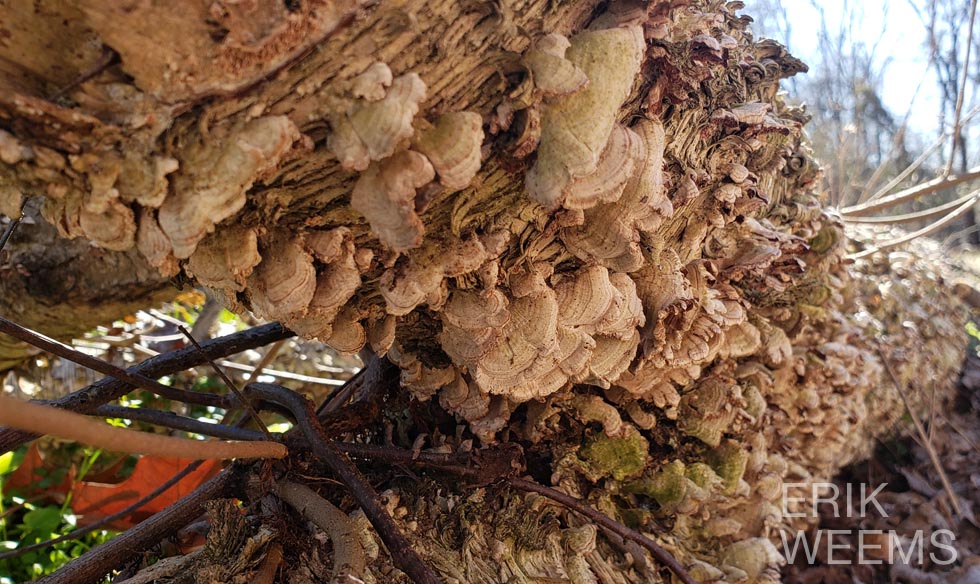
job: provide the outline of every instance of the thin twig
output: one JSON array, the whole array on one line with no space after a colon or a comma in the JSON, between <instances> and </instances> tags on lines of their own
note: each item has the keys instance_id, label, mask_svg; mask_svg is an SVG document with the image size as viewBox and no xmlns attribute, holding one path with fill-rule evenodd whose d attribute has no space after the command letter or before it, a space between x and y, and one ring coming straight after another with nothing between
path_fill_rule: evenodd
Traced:
<instances>
[{"instance_id":1,"label":"thin twig","mask_svg":"<svg viewBox=\"0 0 980 584\"><path fill-rule=\"evenodd\" d=\"M946 135L944 134L931 145L927 148L913 161L866 200L859 200L856 205L865 204L869 204L885 196L894 188L900 184L927 161L932 154L941 148L945 140Z\"/></svg>"},{"instance_id":2,"label":"thin twig","mask_svg":"<svg viewBox=\"0 0 980 584\"><path fill-rule=\"evenodd\" d=\"M916 109L916 101L928 75L928 70L936 56L933 54L920 77L900 126L893 138L891 148L887 157L882 160L866 183L857 201L858 204L866 202L869 198L874 199L885 195L898 182L893 183L890 181L886 188L880 189L872 195L872 190L884 173L889 163L896 160L895 152L901 145L904 149L904 142L912 112ZM899 174L909 175L920 165L923 160L908 166Z\"/></svg>"},{"instance_id":3,"label":"thin twig","mask_svg":"<svg viewBox=\"0 0 980 584\"><path fill-rule=\"evenodd\" d=\"M283 339L272 344L265 352L253 369L248 373L249 381L257 381L257 377L261 376L266 367L269 365L284 345L287 340Z\"/></svg>"},{"instance_id":4,"label":"thin twig","mask_svg":"<svg viewBox=\"0 0 980 584\"><path fill-rule=\"evenodd\" d=\"M128 371L98 358L85 354L57 341L4 318L0 316L0 331L48 352L70 361L171 400L194 404L218 407L228 407L229 400L221 396L183 390L165 385L141 374Z\"/></svg>"},{"instance_id":5,"label":"thin twig","mask_svg":"<svg viewBox=\"0 0 980 584\"><path fill-rule=\"evenodd\" d=\"M276 341L294 336L292 332L275 321L201 343L207 356L214 359L257 348ZM89 413L99 406L119 398L131 391L132 385L114 378L105 378L47 404L81 413ZM152 377L160 377L207 363L203 356L195 347L185 347L178 350L150 358L130 368L130 372ZM8 452L39 436L33 434L11 429L0 429L0 453Z\"/></svg>"},{"instance_id":6,"label":"thin twig","mask_svg":"<svg viewBox=\"0 0 980 584\"><path fill-rule=\"evenodd\" d=\"M980 188L972 193L969 200L942 218L918 230L888 241L878 244L856 253L847 255L846 258L850 260L854 260L863 258L872 255L877 252L886 250L903 244L918 238L927 236L937 231L961 215L972 209L974 204L980 199Z\"/></svg>"},{"instance_id":7,"label":"thin twig","mask_svg":"<svg viewBox=\"0 0 980 584\"><path fill-rule=\"evenodd\" d=\"M204 513L204 502L226 495L233 491L240 480L243 468L236 465L223 471L174 504L114 538L88 551L78 558L62 567L54 573L37 580L37 584L95 584L102 581L103 577L137 552L149 548Z\"/></svg>"},{"instance_id":8,"label":"thin twig","mask_svg":"<svg viewBox=\"0 0 980 584\"><path fill-rule=\"evenodd\" d=\"M885 369L900 396L920 438L923 442L922 446L925 448L934 467L937 472L950 500L952 506L960 520L964 517L958 497L954 492L933 445L927 438L928 434L910 404L903 388L885 356L883 350L879 347L877 351Z\"/></svg>"},{"instance_id":9,"label":"thin twig","mask_svg":"<svg viewBox=\"0 0 980 584\"><path fill-rule=\"evenodd\" d=\"M20 223L23 218L23 214L16 218L11 218L11 220L0 237L0 250L1 252L14 231Z\"/></svg>"},{"instance_id":10,"label":"thin twig","mask_svg":"<svg viewBox=\"0 0 980 584\"><path fill-rule=\"evenodd\" d=\"M216 360L218 364L227 369L231 369L243 372L249 374L249 381L256 381L259 374L268 375L272 377L305 383L335 387L343 385L345 381L330 378L309 376L292 372L273 369L266 367L259 369L258 367L226 360Z\"/></svg>"},{"instance_id":11,"label":"thin twig","mask_svg":"<svg viewBox=\"0 0 980 584\"><path fill-rule=\"evenodd\" d=\"M363 368L356 373L324 403L321 406L318 410L318 414L321 415L338 410L339 408L351 398L360 386L363 380L367 368Z\"/></svg>"},{"instance_id":12,"label":"thin twig","mask_svg":"<svg viewBox=\"0 0 980 584\"><path fill-rule=\"evenodd\" d=\"M91 415L107 418L120 418L143 422L159 426L202 435L233 440L252 441L263 440L267 437L262 432L220 424L205 422L181 416L173 412L142 408L137 408L113 405L104 405L98 407Z\"/></svg>"},{"instance_id":13,"label":"thin twig","mask_svg":"<svg viewBox=\"0 0 980 584\"><path fill-rule=\"evenodd\" d=\"M898 215L879 217L847 216L842 217L844 222L850 224L866 224L895 225L914 222L933 218L942 215L975 197L975 193L968 193L968 194L955 200L933 207L920 211Z\"/></svg>"},{"instance_id":14,"label":"thin twig","mask_svg":"<svg viewBox=\"0 0 980 584\"><path fill-rule=\"evenodd\" d=\"M974 22L976 17L977 5L977 0L972 0L971 4L964 58L962 69L962 77L958 89L954 109L954 118L950 156L945 167L944 175L948 175L951 171L953 166L958 142L962 139L960 135L962 129L961 122L961 117L966 87L969 77L969 68L973 39ZM965 151L964 153L964 167L965 165ZM957 47L953 47L954 52Z\"/></svg>"},{"instance_id":15,"label":"thin twig","mask_svg":"<svg viewBox=\"0 0 980 584\"><path fill-rule=\"evenodd\" d=\"M8 552L0 553L0 560L16 557L35 550L49 547L65 541L74 540L99 529L116 520L128 516L166 491L199 467L205 461L201 460L195 460L151 492L122 510L107 516L90 525L72 531L64 535L42 542L18 548Z\"/></svg>"},{"instance_id":16,"label":"thin twig","mask_svg":"<svg viewBox=\"0 0 980 584\"><path fill-rule=\"evenodd\" d=\"M431 568L426 565L380 502L379 496L368 481L343 453L339 452L317 419L313 404L304 397L286 388L272 384L260 383L251 383L246 386L246 393L267 401L276 403L290 410L296 419L297 427L306 439L313 453L327 465L338 479L345 484L376 530L388 549L396 566L418 584L438 584L439 580Z\"/></svg>"},{"instance_id":17,"label":"thin twig","mask_svg":"<svg viewBox=\"0 0 980 584\"><path fill-rule=\"evenodd\" d=\"M219 376L233 393L252 419L267 438L271 440L272 436L267 427L250 403L245 399L237 385L225 373L222 369L218 367L214 360L209 358L203 350L201 346L186 327L182 325L178 325L178 329L187 337L196 349L204 355L213 369Z\"/></svg>"},{"instance_id":18,"label":"thin twig","mask_svg":"<svg viewBox=\"0 0 980 584\"><path fill-rule=\"evenodd\" d=\"M873 200L866 203L840 209L841 216L864 216L919 197L953 187L965 182L980 178L980 167L974 167L966 172L955 176L940 177L914 186L878 200Z\"/></svg>"},{"instance_id":19,"label":"thin twig","mask_svg":"<svg viewBox=\"0 0 980 584\"><path fill-rule=\"evenodd\" d=\"M575 498L549 487L544 486L534 482L518 478L511 478L506 481L512 486L520 490L536 493L551 499L580 514L585 516L594 522L625 539L636 542L650 552L653 557L668 568L685 584L698 584L689 573L671 554L658 544L641 533L622 524L608 516L586 505Z\"/></svg>"},{"instance_id":20,"label":"thin twig","mask_svg":"<svg viewBox=\"0 0 980 584\"><path fill-rule=\"evenodd\" d=\"M121 428L102 423L80 414L0 394L0 424L31 432L50 435L117 452L192 459L283 458L289 453L282 443L268 441L202 441L142 432L126 428Z\"/></svg>"}]
</instances>

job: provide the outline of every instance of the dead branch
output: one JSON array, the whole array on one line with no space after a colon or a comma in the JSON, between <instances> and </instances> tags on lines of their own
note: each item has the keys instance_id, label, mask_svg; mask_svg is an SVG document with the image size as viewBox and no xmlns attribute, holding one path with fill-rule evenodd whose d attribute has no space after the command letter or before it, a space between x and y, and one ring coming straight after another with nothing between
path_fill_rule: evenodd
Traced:
<instances>
[{"instance_id":1,"label":"dead branch","mask_svg":"<svg viewBox=\"0 0 980 584\"><path fill-rule=\"evenodd\" d=\"M193 347L188 347L149 359L128 369L128 371L149 377L159 377L204 364L207 357L220 358L291 337L295 335L279 323L274 322L201 343L203 354ZM47 404L49 405L81 413L89 413L99 406L119 398L134 388L128 382L114 378L106 378ZM39 436L10 428L0 430L0 453L9 451Z\"/></svg>"},{"instance_id":2,"label":"dead branch","mask_svg":"<svg viewBox=\"0 0 980 584\"><path fill-rule=\"evenodd\" d=\"M355 531L355 527L347 515L307 486L291 481L286 481L278 485L277 495L328 535L333 545L334 552L333 571L330 581L337 581L340 577L352 580L361 578L366 568L366 556Z\"/></svg>"},{"instance_id":3,"label":"dead branch","mask_svg":"<svg viewBox=\"0 0 980 584\"><path fill-rule=\"evenodd\" d=\"M112 377L136 387L141 388L168 399L194 404L218 407L228 407L229 399L220 396L178 389L163 384L146 376L116 366L96 357L90 356L0 316L0 331L43 350L98 372Z\"/></svg>"},{"instance_id":4,"label":"dead branch","mask_svg":"<svg viewBox=\"0 0 980 584\"><path fill-rule=\"evenodd\" d=\"M182 325L178 325L178 329L187 337L195 348L205 356L212 369L216 372L223 381L228 389L232 392L239 402L245 409L248 414L267 438L271 440L272 436L264 422L261 419L254 408L243 396L241 391L238 387L216 363L213 359L207 357L201 346L188 329Z\"/></svg>"},{"instance_id":5,"label":"dead branch","mask_svg":"<svg viewBox=\"0 0 980 584\"><path fill-rule=\"evenodd\" d=\"M163 411L146 408L140 408L112 405L104 405L97 408L91 415L107 418L118 418L144 422L154 425L202 435L233 440L255 441L264 439L265 435L261 432L227 425L204 422L182 416L170 411Z\"/></svg>"},{"instance_id":6,"label":"dead branch","mask_svg":"<svg viewBox=\"0 0 980 584\"><path fill-rule=\"evenodd\" d=\"M421 584L436 584L440 581L431 568L425 564L382 505L376 492L364 476L332 442L317 418L313 403L302 396L276 384L251 383L246 386L246 395L279 404L292 412L297 422L297 427L306 439L313 453L327 465L340 481L346 485L355 499L362 508L388 549L396 566L407 574L412 580Z\"/></svg>"},{"instance_id":7,"label":"dead branch","mask_svg":"<svg viewBox=\"0 0 980 584\"><path fill-rule=\"evenodd\" d=\"M149 433L111 426L80 414L49 406L23 401L0 393L0 424L26 431L50 435L117 452L179 458L227 459L242 458L284 458L289 452L282 443L267 441L203 441Z\"/></svg>"}]
</instances>

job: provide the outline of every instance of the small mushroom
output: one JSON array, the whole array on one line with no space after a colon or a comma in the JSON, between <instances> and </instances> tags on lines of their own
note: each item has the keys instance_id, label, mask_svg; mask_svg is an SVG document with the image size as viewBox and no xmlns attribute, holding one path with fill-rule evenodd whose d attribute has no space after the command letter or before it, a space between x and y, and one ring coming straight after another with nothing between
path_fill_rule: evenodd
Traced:
<instances>
[{"instance_id":1,"label":"small mushroom","mask_svg":"<svg viewBox=\"0 0 980 584\"><path fill-rule=\"evenodd\" d=\"M335 259L319 272L316 281L316 289L308 308L309 316L319 316L328 320L351 299L360 286L361 282L361 275L353 260L353 244L349 243L349 248L347 253Z\"/></svg>"},{"instance_id":2,"label":"small mushroom","mask_svg":"<svg viewBox=\"0 0 980 584\"><path fill-rule=\"evenodd\" d=\"M634 330L632 336L626 340L604 335L595 336L595 348L589 363L589 373L586 382L608 389L623 373L634 359L639 343L639 332Z\"/></svg>"},{"instance_id":3,"label":"small mushroom","mask_svg":"<svg viewBox=\"0 0 980 584\"><path fill-rule=\"evenodd\" d=\"M156 220L154 211L143 207L140 211L140 218L136 241L137 249L147 260L150 265L154 267L165 277L171 277L177 274L180 269L177 261L172 254L172 248L169 240L160 228Z\"/></svg>"},{"instance_id":4,"label":"small mushroom","mask_svg":"<svg viewBox=\"0 0 980 584\"><path fill-rule=\"evenodd\" d=\"M732 379L713 376L704 379L682 397L680 404L678 419L678 428L689 435L697 438L711 446L719 446L723 433L728 430L738 413L742 396L738 386Z\"/></svg>"},{"instance_id":5,"label":"small mushroom","mask_svg":"<svg viewBox=\"0 0 980 584\"><path fill-rule=\"evenodd\" d=\"M135 242L136 228L135 216L132 209L117 199L105 203L101 210L91 210L85 203L80 208L78 216L78 224L83 235L93 242L107 249L117 251L125 251L133 247Z\"/></svg>"},{"instance_id":6,"label":"small mushroom","mask_svg":"<svg viewBox=\"0 0 980 584\"><path fill-rule=\"evenodd\" d=\"M282 319L303 314L313 298L316 288L317 280L312 256L305 248L300 237L290 237L284 234L273 234L259 247L263 260L248 278L247 287L253 308L260 317L271 319Z\"/></svg>"},{"instance_id":7,"label":"small mushroom","mask_svg":"<svg viewBox=\"0 0 980 584\"><path fill-rule=\"evenodd\" d=\"M384 356L392 346L395 338L397 319L391 315L371 315L368 320L367 333L368 342L372 350L379 356Z\"/></svg>"},{"instance_id":8,"label":"small mushroom","mask_svg":"<svg viewBox=\"0 0 980 584\"><path fill-rule=\"evenodd\" d=\"M640 137L633 131L618 124L613 126L606 145L601 154L595 171L591 174L571 181L567 186L563 207L570 209L589 209L601 202L613 202L619 199L634 173L634 166L645 157L645 146Z\"/></svg>"},{"instance_id":9,"label":"small mushroom","mask_svg":"<svg viewBox=\"0 0 980 584\"><path fill-rule=\"evenodd\" d=\"M475 421L486 416L490 412L491 399L490 395L482 391L473 382L467 382L461 374L457 373L453 380L442 388L439 393L439 402L442 407L461 416L468 421Z\"/></svg>"},{"instance_id":10,"label":"small mushroom","mask_svg":"<svg viewBox=\"0 0 980 584\"><path fill-rule=\"evenodd\" d=\"M754 354L763 346L759 329L747 322L742 322L725 330L724 337L718 357L725 359L746 357Z\"/></svg>"},{"instance_id":11,"label":"small mushroom","mask_svg":"<svg viewBox=\"0 0 980 584\"><path fill-rule=\"evenodd\" d=\"M616 290L609 280L608 270L600 266L593 266L578 270L571 275L553 278L559 309L559 321L562 325L572 327L594 325L608 312L616 295Z\"/></svg>"},{"instance_id":12,"label":"small mushroom","mask_svg":"<svg viewBox=\"0 0 980 584\"><path fill-rule=\"evenodd\" d=\"M365 71L354 79L352 91L353 95L371 102L378 101L385 97L387 88L392 84L393 79L393 75L388 65L382 62L374 62Z\"/></svg>"},{"instance_id":13,"label":"small mushroom","mask_svg":"<svg viewBox=\"0 0 980 584\"><path fill-rule=\"evenodd\" d=\"M148 162L144 156L135 152L127 151L124 155L120 173L115 183L121 198L125 201L133 201L144 207L159 208L164 201L169 191L169 182L166 176L175 172L179 169L179 161L173 157L153 156Z\"/></svg>"},{"instance_id":14,"label":"small mushroom","mask_svg":"<svg viewBox=\"0 0 980 584\"><path fill-rule=\"evenodd\" d=\"M417 256L409 255L408 261L387 270L382 274L379 284L380 292L385 299L388 313L398 316L407 314L424 302L434 308L441 308L448 294L444 280L448 277L456 277L474 272L501 253L505 249L499 234L492 233L481 238L475 237L447 242L443 247L430 247Z\"/></svg>"},{"instance_id":15,"label":"small mushroom","mask_svg":"<svg viewBox=\"0 0 980 584\"><path fill-rule=\"evenodd\" d=\"M333 318L331 333L325 340L326 343L339 352L347 354L353 354L363 348L367 341L366 331L360 321L361 316L356 308L347 305Z\"/></svg>"},{"instance_id":16,"label":"small mushroom","mask_svg":"<svg viewBox=\"0 0 980 584\"><path fill-rule=\"evenodd\" d=\"M632 175L619 200L612 203L600 204L585 211L585 217L581 225L567 227L561 230L560 236L571 252L584 261L595 262L614 270L624 272L634 272L644 264L644 258L640 244L641 239L659 228L664 219L673 215L673 208L666 196L662 172L665 137L663 126L659 120L642 120L633 129L643 142L645 155Z\"/></svg>"},{"instance_id":17,"label":"small mushroom","mask_svg":"<svg viewBox=\"0 0 980 584\"><path fill-rule=\"evenodd\" d=\"M565 58L565 54L570 45L569 40L564 36L556 33L552 33L539 38L523 57L523 61L531 72L535 88L546 97L552 97L570 95L585 88L589 84L589 79L585 72L573 63Z\"/></svg>"}]
</instances>

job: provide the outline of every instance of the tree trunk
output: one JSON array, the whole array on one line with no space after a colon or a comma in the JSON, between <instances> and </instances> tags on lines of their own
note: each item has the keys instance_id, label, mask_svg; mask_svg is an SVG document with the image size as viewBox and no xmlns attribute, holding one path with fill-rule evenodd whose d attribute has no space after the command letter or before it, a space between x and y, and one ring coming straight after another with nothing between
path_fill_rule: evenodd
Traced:
<instances>
[{"instance_id":1,"label":"tree trunk","mask_svg":"<svg viewBox=\"0 0 980 584\"><path fill-rule=\"evenodd\" d=\"M6 245L0 263L0 314L22 325L65 342L101 324L107 324L131 312L172 298L177 291L135 251L113 252L95 246L83 239L68 241L61 238L56 229L35 214L32 221L20 225ZM32 346L0 333L0 373L38 352Z\"/></svg>"},{"instance_id":2,"label":"tree trunk","mask_svg":"<svg viewBox=\"0 0 980 584\"><path fill-rule=\"evenodd\" d=\"M0 50L1 196L9 208L25 192L44 197L44 214L65 236L83 236L108 250L137 250L166 276L181 274L221 292L229 302L353 353L367 345L401 367L402 394L388 402L383 418L396 442L457 449L506 441L522 445L532 477L577 496L654 536L700 579L764 582L779 578L779 530L795 530L813 520L782 515L783 482L805 490L861 455L901 420L900 390L882 376L882 358L889 358L915 404L926 379L946 394L964 344L958 304L914 258L893 270L886 255L848 267L841 228L810 189L818 170L800 143L805 113L782 105L777 82L804 67L775 42L754 42L737 2L666 0L642 3L474 3L413 1L385 4L301 0L276 4L254 3L53 3L28 16L0 6L0 22L13 23ZM580 582L648 582L664 573L645 552L569 514L495 487L464 494L449 482L436 489L389 475L391 510L404 507L415 545L443 577L474 583L554 578ZM302 582L320 561L307 550L291 549L283 581ZM365 580L394 581L384 554L369 560ZM383 428L364 429L380 441ZM57 26L57 41L41 34Z\"/></svg>"}]
</instances>

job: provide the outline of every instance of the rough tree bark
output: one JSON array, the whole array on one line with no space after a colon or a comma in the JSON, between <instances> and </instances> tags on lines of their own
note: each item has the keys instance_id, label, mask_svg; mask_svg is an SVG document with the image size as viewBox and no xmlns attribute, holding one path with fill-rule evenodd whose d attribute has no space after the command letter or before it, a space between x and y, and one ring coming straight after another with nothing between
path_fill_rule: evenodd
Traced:
<instances>
[{"instance_id":1,"label":"rough tree bark","mask_svg":"<svg viewBox=\"0 0 980 584\"><path fill-rule=\"evenodd\" d=\"M21 324L59 340L66 341L98 325L108 323L131 312L172 298L177 290L135 251L115 252L98 247L85 240L66 241L60 237L56 229L41 219L38 213L29 213L33 222L21 225L8 242L0 259L0 314L14 318ZM0 373L38 352L32 346L0 333Z\"/></svg>"},{"instance_id":2,"label":"rough tree bark","mask_svg":"<svg viewBox=\"0 0 980 584\"><path fill-rule=\"evenodd\" d=\"M800 141L806 113L781 104L777 82L806 68L776 43L753 40L739 2L684 0L637 2L358 3L349 1L112 3L85 0L0 7L0 210L16 207L28 192L43 197L43 214L65 237L83 237L108 250L138 251L165 276L181 274L224 294L232 308L249 309L350 352L368 345L401 367L402 394L387 404L383 420L397 441L428 435L426 445L450 450L507 440L522 445L532 477L580 497L657 538L702 580L741 582L779 579L779 529L798 529L810 519L782 516L782 483L819 483L868 449L902 417L898 389L883 381L879 353L891 359L916 404L926 378L943 397L963 351L958 306L929 266L903 254L845 265L842 228L811 190L817 170ZM427 560L450 581L648 582L663 575L646 553L540 501L493 488L470 492L395 479L388 501ZM301 582L317 569L320 555L293 548L282 581ZM370 546L364 580L394 581L388 558Z\"/></svg>"}]
</instances>

